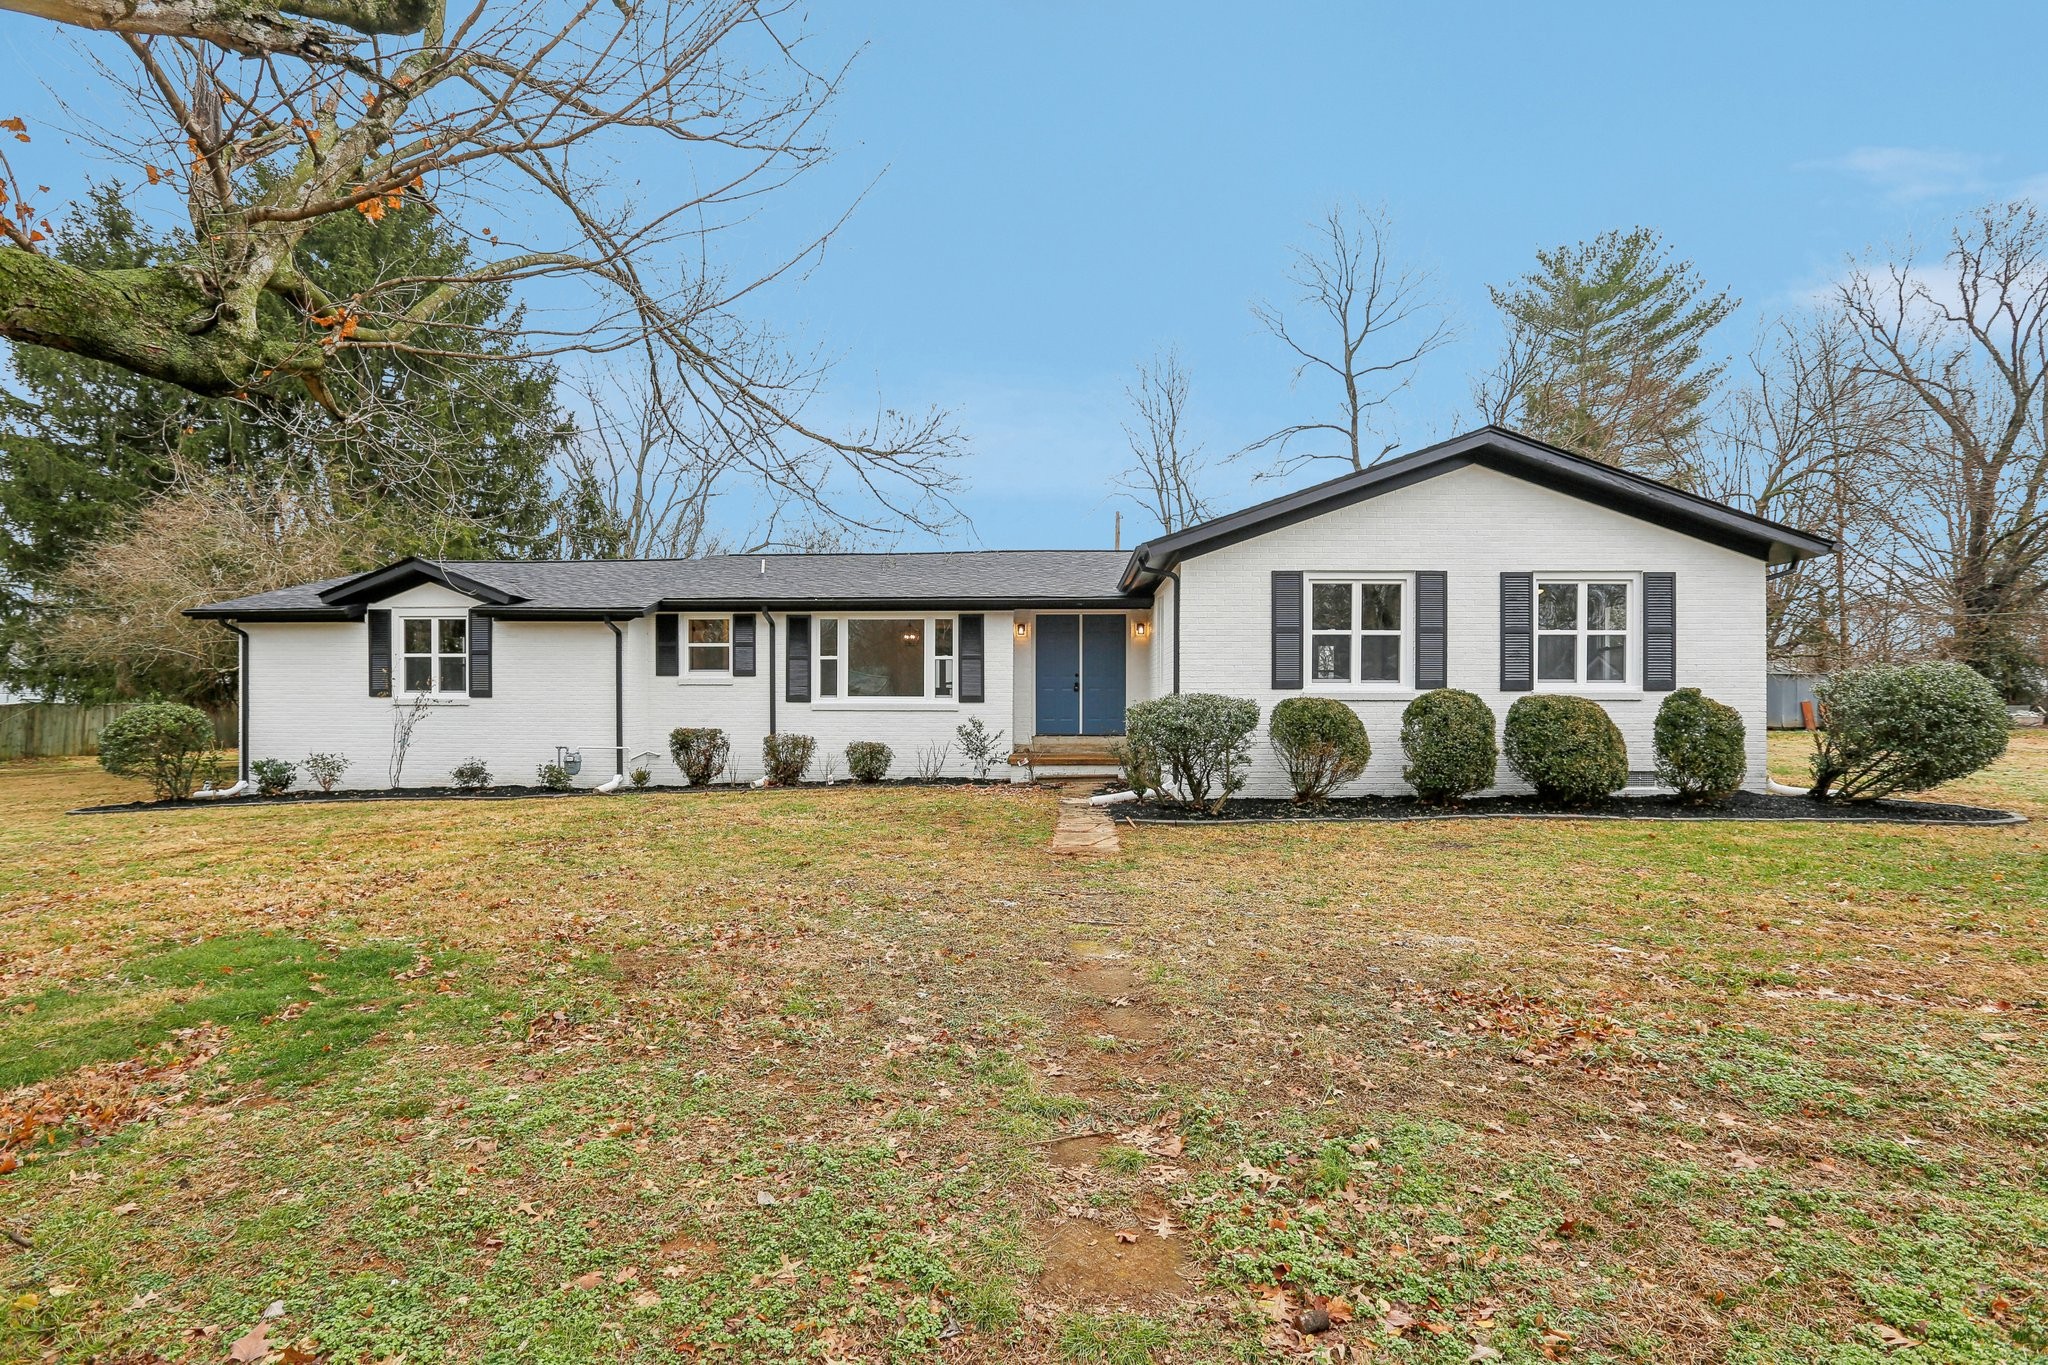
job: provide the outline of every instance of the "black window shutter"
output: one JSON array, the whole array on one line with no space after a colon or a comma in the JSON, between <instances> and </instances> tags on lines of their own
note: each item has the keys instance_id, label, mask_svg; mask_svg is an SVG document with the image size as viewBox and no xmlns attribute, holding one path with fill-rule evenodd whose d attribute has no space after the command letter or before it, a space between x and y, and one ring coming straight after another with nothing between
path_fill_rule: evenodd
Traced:
<instances>
[{"instance_id":1,"label":"black window shutter","mask_svg":"<svg viewBox=\"0 0 2048 1365\"><path fill-rule=\"evenodd\" d=\"M736 613L732 619L732 672L735 677L750 677L756 674L755 615L751 613Z\"/></svg>"},{"instance_id":2,"label":"black window shutter","mask_svg":"<svg viewBox=\"0 0 2048 1365\"><path fill-rule=\"evenodd\" d=\"M481 616L471 611L468 624L469 658L469 695L473 698L490 698L493 694L493 637L494 623L491 617Z\"/></svg>"},{"instance_id":3,"label":"black window shutter","mask_svg":"<svg viewBox=\"0 0 2048 1365\"><path fill-rule=\"evenodd\" d=\"M1676 667L1675 572L1651 572L1643 575L1644 649L1643 690L1666 692L1677 688Z\"/></svg>"},{"instance_id":4,"label":"black window shutter","mask_svg":"<svg viewBox=\"0 0 2048 1365\"><path fill-rule=\"evenodd\" d=\"M1533 691L1533 574L1524 572L1500 574L1500 690L1504 692Z\"/></svg>"},{"instance_id":5,"label":"black window shutter","mask_svg":"<svg viewBox=\"0 0 2048 1365\"><path fill-rule=\"evenodd\" d=\"M785 699L790 702L807 703L811 700L811 616L807 614L792 614L785 617L787 635Z\"/></svg>"},{"instance_id":6,"label":"black window shutter","mask_svg":"<svg viewBox=\"0 0 2048 1365\"><path fill-rule=\"evenodd\" d=\"M679 676L679 622L677 614L661 613L655 617L656 655L656 676Z\"/></svg>"},{"instance_id":7,"label":"black window shutter","mask_svg":"<svg viewBox=\"0 0 2048 1365\"><path fill-rule=\"evenodd\" d=\"M1297 690L1303 687L1302 664L1303 646L1303 573L1277 571L1272 574L1271 601L1271 681L1275 690Z\"/></svg>"},{"instance_id":8,"label":"black window shutter","mask_svg":"<svg viewBox=\"0 0 2048 1365\"><path fill-rule=\"evenodd\" d=\"M368 630L368 692L371 697L390 697L392 693L392 623L390 609L372 609L365 613Z\"/></svg>"},{"instance_id":9,"label":"black window shutter","mask_svg":"<svg viewBox=\"0 0 2048 1365\"><path fill-rule=\"evenodd\" d=\"M1443 571L1418 571L1415 576L1416 588L1416 652L1414 685L1419 690L1439 689L1447 686L1447 574Z\"/></svg>"},{"instance_id":10,"label":"black window shutter","mask_svg":"<svg viewBox=\"0 0 2048 1365\"><path fill-rule=\"evenodd\" d=\"M982 703L985 699L985 617L981 614L967 614L957 617L956 644L959 700L963 703Z\"/></svg>"}]
</instances>

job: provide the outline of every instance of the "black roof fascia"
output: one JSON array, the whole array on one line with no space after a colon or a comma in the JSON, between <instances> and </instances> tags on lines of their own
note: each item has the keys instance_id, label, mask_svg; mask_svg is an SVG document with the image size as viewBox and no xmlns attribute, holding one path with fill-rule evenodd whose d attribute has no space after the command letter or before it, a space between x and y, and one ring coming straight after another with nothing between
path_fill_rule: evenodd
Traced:
<instances>
[{"instance_id":1,"label":"black roof fascia","mask_svg":"<svg viewBox=\"0 0 2048 1365\"><path fill-rule=\"evenodd\" d=\"M185 609L180 613L189 618L207 620L230 620L240 622L331 622L357 620L363 617L365 608L359 605L328 607L284 608L236 608L230 606L205 606Z\"/></svg>"},{"instance_id":2,"label":"black roof fascia","mask_svg":"<svg viewBox=\"0 0 2048 1365\"><path fill-rule=\"evenodd\" d=\"M655 612L738 611L828 611L832 610L875 611L918 608L957 611L980 611L1068 609L1073 610L1149 609L1152 604L1150 593L1143 590L1111 597L1068 597L1034 598L1012 597L960 598L908 596L854 598L720 599L663 599L647 610ZM510 613L494 612L486 614L505 615Z\"/></svg>"},{"instance_id":3,"label":"black roof fascia","mask_svg":"<svg viewBox=\"0 0 2048 1365\"><path fill-rule=\"evenodd\" d=\"M1489 427L1136 546L1119 582L1130 591L1145 574L1156 578L1181 559L1238 543L1286 525L1475 464L1519 477L1775 563L1834 552L1832 541L1543 444L1501 428Z\"/></svg>"},{"instance_id":4,"label":"black roof fascia","mask_svg":"<svg viewBox=\"0 0 2048 1365\"><path fill-rule=\"evenodd\" d=\"M516 603L508 605L475 608L475 615L501 620L568 621L598 621L637 618L647 614L650 609L640 605L605 607L566 607L534 606Z\"/></svg>"},{"instance_id":5,"label":"black roof fascia","mask_svg":"<svg viewBox=\"0 0 2048 1365\"><path fill-rule=\"evenodd\" d=\"M450 569L440 563L417 556L412 556L386 567L368 572L324 590L319 595L323 601L335 606L371 601L423 581L431 581L486 602L502 605L523 600L515 595Z\"/></svg>"}]
</instances>

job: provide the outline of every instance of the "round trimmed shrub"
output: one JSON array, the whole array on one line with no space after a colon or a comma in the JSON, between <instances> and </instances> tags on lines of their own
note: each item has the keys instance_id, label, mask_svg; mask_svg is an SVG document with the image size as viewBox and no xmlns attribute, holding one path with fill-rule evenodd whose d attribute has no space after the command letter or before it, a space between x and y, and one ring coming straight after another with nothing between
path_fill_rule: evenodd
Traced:
<instances>
[{"instance_id":1,"label":"round trimmed shrub","mask_svg":"<svg viewBox=\"0 0 2048 1365\"><path fill-rule=\"evenodd\" d=\"M1920 663L1905 665L1872 665L1835 674L1815 688L1823 724L1810 762L1815 781L1810 795L1870 801L1897 792L1918 792L1977 771L2005 753L2010 723L1998 688L1978 673L1961 663Z\"/></svg>"},{"instance_id":2,"label":"round trimmed shrub","mask_svg":"<svg viewBox=\"0 0 2048 1365\"><path fill-rule=\"evenodd\" d=\"M715 727L680 727L671 731L670 750L672 758L690 786L697 787L709 785L726 766L730 753L730 745L723 730Z\"/></svg>"},{"instance_id":3,"label":"round trimmed shrub","mask_svg":"<svg viewBox=\"0 0 2048 1365\"><path fill-rule=\"evenodd\" d=\"M492 785L493 778L485 761L477 757L472 757L454 768L451 773L452 785L461 790L470 791L479 791Z\"/></svg>"},{"instance_id":4,"label":"round trimmed shrub","mask_svg":"<svg viewBox=\"0 0 2048 1365\"><path fill-rule=\"evenodd\" d=\"M536 773L538 784L544 789L550 791L568 791L572 784L572 776L564 765L554 762L548 762L537 765Z\"/></svg>"},{"instance_id":5,"label":"round trimmed shrub","mask_svg":"<svg viewBox=\"0 0 2048 1365\"><path fill-rule=\"evenodd\" d=\"M112 775L147 780L156 800L183 800L216 771L213 724L204 712L187 705L172 703L148 703L123 712L103 729L98 740L100 765Z\"/></svg>"},{"instance_id":6,"label":"round trimmed shrub","mask_svg":"<svg viewBox=\"0 0 2048 1365\"><path fill-rule=\"evenodd\" d=\"M1409 703L1402 715L1401 740L1408 762L1403 775L1421 800L1436 803L1452 801L1494 785L1499 754L1493 712L1481 698L1467 691L1442 687L1425 693Z\"/></svg>"},{"instance_id":7,"label":"round trimmed shrub","mask_svg":"<svg viewBox=\"0 0 2048 1365\"><path fill-rule=\"evenodd\" d=\"M1178 693L1131 705L1127 711L1125 753L1140 755L1140 767L1149 766L1158 778L1154 791L1162 795L1175 791L1185 804L1216 809L1245 785L1249 770L1251 738L1259 721L1259 708L1253 701L1216 694Z\"/></svg>"},{"instance_id":8,"label":"round trimmed shrub","mask_svg":"<svg viewBox=\"0 0 2048 1365\"><path fill-rule=\"evenodd\" d=\"M1297 802L1321 804L1338 787L1361 776L1370 760L1370 740L1359 716L1346 704L1327 697L1292 697L1275 705L1269 725L1270 742L1287 772Z\"/></svg>"},{"instance_id":9,"label":"round trimmed shrub","mask_svg":"<svg viewBox=\"0 0 2048 1365\"><path fill-rule=\"evenodd\" d=\"M1525 696L1511 706L1504 727L1504 747L1510 767L1533 786L1540 798L1565 804L1585 804L1599 800L1627 785L1629 773L1625 741L1605 709L1586 697L1548 694Z\"/></svg>"},{"instance_id":10,"label":"round trimmed shrub","mask_svg":"<svg viewBox=\"0 0 2048 1365\"><path fill-rule=\"evenodd\" d=\"M250 765L250 772L262 796L277 796L289 790L297 780L297 766L287 761L273 758L253 760Z\"/></svg>"},{"instance_id":11,"label":"round trimmed shrub","mask_svg":"<svg viewBox=\"0 0 2048 1365\"><path fill-rule=\"evenodd\" d=\"M847 746L846 757L849 772L858 782L878 782L885 777L893 760L893 750L885 743L874 741L854 741Z\"/></svg>"},{"instance_id":12,"label":"round trimmed shrub","mask_svg":"<svg viewBox=\"0 0 2048 1365\"><path fill-rule=\"evenodd\" d=\"M1697 688L1683 688L1670 693L1661 705L1654 724L1656 767L1661 779L1686 800L1724 800L1738 789L1746 773L1745 726L1737 710L1703 695Z\"/></svg>"},{"instance_id":13,"label":"round trimmed shrub","mask_svg":"<svg viewBox=\"0 0 2048 1365\"><path fill-rule=\"evenodd\" d=\"M816 741L814 737L800 734L777 734L764 736L762 749L764 768L770 784L784 786L793 785L801 780L815 753Z\"/></svg>"}]
</instances>

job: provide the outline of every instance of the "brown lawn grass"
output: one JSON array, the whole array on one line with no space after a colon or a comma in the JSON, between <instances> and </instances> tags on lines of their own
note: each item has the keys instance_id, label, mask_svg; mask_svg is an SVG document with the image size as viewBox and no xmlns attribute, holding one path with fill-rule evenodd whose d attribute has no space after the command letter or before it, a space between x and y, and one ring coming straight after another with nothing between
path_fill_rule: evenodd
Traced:
<instances>
[{"instance_id":1,"label":"brown lawn grass","mask_svg":"<svg viewBox=\"0 0 2048 1365\"><path fill-rule=\"evenodd\" d=\"M1312 1350L1380 1360L2015 1360L2048 1343L2048 1053L2044 1047L2048 736L2031 732L1993 769L1938 795L2018 808L2038 822L2008 829L1748 824L1468 823L1124 829L1121 855L1087 862L1048 855L1054 798L1036 790L801 790L496 803L398 803L64 817L65 807L131 794L81 761L11 764L0 778L0 1101L12 1124L0 1214L31 1246L4 1245L0 1360L220 1359L278 1303L265 1340L338 1361L663 1359L1238 1360ZM1799 736L1772 736L1773 772L1797 777ZM1305 1306L1338 1319L1326 1334L1294 1330Z\"/></svg>"}]
</instances>

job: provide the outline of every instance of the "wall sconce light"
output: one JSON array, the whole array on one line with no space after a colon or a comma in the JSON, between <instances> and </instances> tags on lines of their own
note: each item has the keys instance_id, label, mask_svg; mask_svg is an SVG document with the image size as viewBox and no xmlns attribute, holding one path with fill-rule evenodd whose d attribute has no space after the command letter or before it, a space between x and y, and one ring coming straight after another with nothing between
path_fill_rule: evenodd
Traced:
<instances>
[{"instance_id":1,"label":"wall sconce light","mask_svg":"<svg viewBox=\"0 0 2048 1365\"><path fill-rule=\"evenodd\" d=\"M1141 641L1145 640L1149 633L1149 623L1142 619L1134 622L1134 637Z\"/></svg>"},{"instance_id":2,"label":"wall sconce light","mask_svg":"<svg viewBox=\"0 0 2048 1365\"><path fill-rule=\"evenodd\" d=\"M1018 639L1022 640L1027 638L1029 633L1029 627L1027 621L1023 619L1018 619L1015 625L1015 633Z\"/></svg>"}]
</instances>

